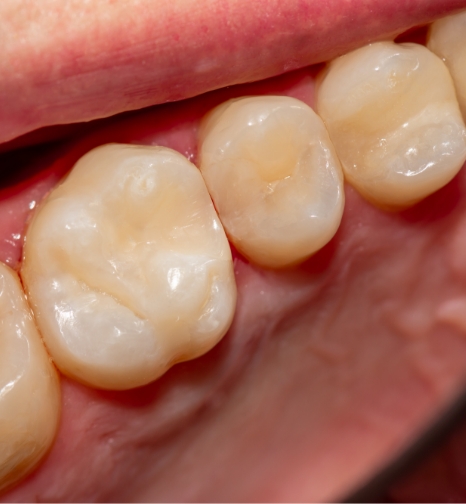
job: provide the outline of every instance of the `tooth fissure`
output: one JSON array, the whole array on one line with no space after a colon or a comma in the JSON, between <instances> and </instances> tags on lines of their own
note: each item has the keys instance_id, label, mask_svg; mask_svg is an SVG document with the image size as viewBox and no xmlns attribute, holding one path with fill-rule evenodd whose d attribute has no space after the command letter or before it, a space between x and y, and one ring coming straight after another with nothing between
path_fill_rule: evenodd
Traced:
<instances>
[{"instance_id":1,"label":"tooth fissure","mask_svg":"<svg viewBox=\"0 0 466 504\"><path fill-rule=\"evenodd\" d=\"M231 100L211 112L203 121L200 132L200 168L229 238L240 252L257 264L268 267L285 267L301 262L326 244L337 230L343 210L344 200L341 169L323 124L311 108L292 97L264 96Z\"/></svg>"},{"instance_id":2,"label":"tooth fissure","mask_svg":"<svg viewBox=\"0 0 466 504\"><path fill-rule=\"evenodd\" d=\"M466 159L466 129L460 113L451 78L443 62L423 46L415 44L397 44L390 42L379 42L356 50L332 62L319 88L317 104L318 110L326 124L341 161L346 179L368 200L383 207L398 208L409 206L439 189L456 175Z\"/></svg>"},{"instance_id":3,"label":"tooth fissure","mask_svg":"<svg viewBox=\"0 0 466 504\"><path fill-rule=\"evenodd\" d=\"M89 385L105 388L129 388L145 384L161 375L175 362L196 357L210 349L225 333L233 316L236 299L231 251L198 170L184 156L165 148L110 145L95 149L81 159L63 184L53 191L34 218L28 230L23 262L22 275L44 339L56 363L64 373ZM53 292L47 288L52 282L57 286Z\"/></svg>"}]
</instances>

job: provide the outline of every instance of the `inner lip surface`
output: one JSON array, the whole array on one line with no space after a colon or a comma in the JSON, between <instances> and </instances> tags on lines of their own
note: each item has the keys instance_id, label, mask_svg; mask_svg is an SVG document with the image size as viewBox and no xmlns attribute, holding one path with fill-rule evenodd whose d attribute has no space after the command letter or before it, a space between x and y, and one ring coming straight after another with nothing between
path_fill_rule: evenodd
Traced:
<instances>
[{"instance_id":1,"label":"inner lip surface","mask_svg":"<svg viewBox=\"0 0 466 504\"><path fill-rule=\"evenodd\" d=\"M96 479L72 476L71 462L85 475L89 457L89 436L97 447L94 453L103 469L97 479L117 480L115 466L120 462L144 490L118 498L144 500L208 500L200 468L192 470L194 454L210 452L208 460L216 481L213 498L271 500L328 500L349 490L356 481L372 473L362 466L382 464L387 455L396 453L440 406L455 392L466 362L463 338L455 328L441 326L423 339L420 345L410 332L410 321L401 318L393 324L391 314L399 311L396 280L382 275L387 264L421 261L427 268L441 258L448 262L448 252L443 246L462 222L464 177L461 173L451 184L411 210L397 215L385 214L365 204L351 188L347 188L347 204L343 225L336 238L322 251L294 272L267 272L251 266L237 255L235 267L241 300L235 322L227 338L208 355L194 362L179 365L161 380L145 388L125 393L108 393L87 389L63 378L64 413L61 431L49 458L37 472L11 493L4 495L4 500L115 500L117 481L111 491L93 487ZM67 145L50 170L50 186L72 165L72 161L95 144L109 141L157 143L173 147L195 161L194 137L197 121L204 111L235 93L239 95L263 92L291 94L312 104L313 81L317 68L300 70L264 83L210 93L201 99L167 106L123 119ZM352 336L336 331L332 342L322 337L337 325L326 312L332 307L332 316L350 325L358 315L365 320L364 301L368 304L374 295L385 309L374 320L356 325ZM431 279L416 278L402 294L405 303L414 307L410 314L416 316L416 302L423 298L422 289L433 289L449 275ZM383 425L391 434L376 454L368 455L353 472L347 469L356 452L371 451L371 445L379 443ZM374 235L380 227L400 241L411 240L412 250L402 253L385 240L383 248ZM172 497L177 480L172 474L181 467L190 475L190 484ZM231 485L216 467L228 467L242 482L244 494L236 493L237 483ZM138 474L132 465L141 457L155 468L149 476ZM160 486L157 494L143 488L153 476L172 483ZM331 472L344 475L341 484L329 488L327 477ZM283 454L296 462L296 470L283 470ZM250 462L242 460L248 444L259 443L260 448L249 454ZM391 414L388 422L375 412L374 402ZM351 300L349 285L360 289L363 299ZM461 293L465 281L458 278L449 293ZM299 333L298 326L314 328L315 338ZM401 416L412 424L408 433L396 423ZM267 388L260 376L275 376L277 368L281 371ZM343 455L332 460L329 453L343 446ZM228 458L242 461L246 468L228 465ZM218 453L217 445L228 446L229 457ZM379 350L374 348L371 330L378 333ZM147 131L154 118L164 126ZM110 414L121 415L119 425L109 421ZM377 355L368 366L362 362L375 351ZM261 476L269 481L260 488L254 488ZM272 461L274 452L282 455L279 466ZM339 433L339 447L332 438L332 430ZM379 388L389 383L389 390L381 396ZM358 377L351 377L347 369L359 370ZM372 375L377 383L368 386L366 379ZM283 304L284 293L296 295ZM307 422L297 422L294 416L302 414ZM366 288L379 275L377 286ZM304 382L309 385L296 390L296 384ZM427 227L434 230L431 234L421 232ZM418 403L414 413L409 401ZM292 446L290 450L279 450L282 445ZM123 131L132 128L131 139ZM401 367L403 376L392 374ZM352 339L354 349L344 344ZM421 352L429 359L417 359ZM341 399L342 389L350 393ZM371 274L356 273L364 268ZM447 340L451 350L442 348ZM329 402L323 389L333 397ZM243 442L234 444L235 435ZM137 440L129 437L136 430ZM308 357L303 363L302 349ZM320 460L313 462L307 453ZM452 368L444 373L447 362ZM280 317L270 316L278 310Z\"/></svg>"},{"instance_id":2,"label":"inner lip surface","mask_svg":"<svg viewBox=\"0 0 466 504\"><path fill-rule=\"evenodd\" d=\"M3 56L0 66L0 103L3 115L0 131L0 141L4 142L41 127L90 120L169 101L180 100L226 86L268 78L294 69L329 60L352 49L372 41L391 38L414 26L426 24L434 19L464 8L464 0L413 0L401 3L382 0L330 1L319 3L297 0L284 3L277 0L186 0L164 1L155 5L148 0L106 1L93 6L74 0L63 10L61 0L46 0L38 6L29 3L5 2L0 8L0 17L5 20Z\"/></svg>"}]
</instances>

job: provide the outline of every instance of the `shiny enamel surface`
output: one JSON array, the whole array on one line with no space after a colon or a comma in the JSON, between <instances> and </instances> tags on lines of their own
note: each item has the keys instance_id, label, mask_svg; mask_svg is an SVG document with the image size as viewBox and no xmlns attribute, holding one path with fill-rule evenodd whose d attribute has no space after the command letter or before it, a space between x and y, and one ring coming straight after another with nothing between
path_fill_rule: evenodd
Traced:
<instances>
[{"instance_id":1,"label":"shiny enamel surface","mask_svg":"<svg viewBox=\"0 0 466 504\"><path fill-rule=\"evenodd\" d=\"M392 42L380 42L358 49L331 62L318 91L317 110L324 120L343 167L345 177L361 194L374 203L387 208L402 208L412 205L447 184L460 170L466 158L466 130L459 108L452 80L444 63L425 47L417 44L396 44Z\"/></svg>"},{"instance_id":2,"label":"shiny enamel surface","mask_svg":"<svg viewBox=\"0 0 466 504\"><path fill-rule=\"evenodd\" d=\"M33 470L50 448L55 437L60 415L60 387L58 375L44 347L27 303L17 274L0 262L0 488L0 492Z\"/></svg>"},{"instance_id":3,"label":"shiny enamel surface","mask_svg":"<svg viewBox=\"0 0 466 504\"><path fill-rule=\"evenodd\" d=\"M429 32L428 48L443 59L449 70L454 81L458 99L464 118L466 118L466 12L463 12L438 20L431 25Z\"/></svg>"},{"instance_id":4,"label":"shiny enamel surface","mask_svg":"<svg viewBox=\"0 0 466 504\"><path fill-rule=\"evenodd\" d=\"M265 96L238 99L222 104L204 119L200 133L200 169L229 237L238 249L253 262L271 268L289 266L302 261L321 248L333 237L340 223L344 207L343 177L341 167L322 121L309 106L291 97Z\"/></svg>"},{"instance_id":5,"label":"shiny enamel surface","mask_svg":"<svg viewBox=\"0 0 466 504\"><path fill-rule=\"evenodd\" d=\"M21 274L45 342L55 362L62 372L91 386L114 389L126 389L149 383L177 362L197 357L212 348L226 332L232 320L236 303L236 292L230 248L199 172L187 159L170 149L153 147L109 145L91 151L79 161L64 183L54 190L39 210L28 229Z\"/></svg>"}]
</instances>

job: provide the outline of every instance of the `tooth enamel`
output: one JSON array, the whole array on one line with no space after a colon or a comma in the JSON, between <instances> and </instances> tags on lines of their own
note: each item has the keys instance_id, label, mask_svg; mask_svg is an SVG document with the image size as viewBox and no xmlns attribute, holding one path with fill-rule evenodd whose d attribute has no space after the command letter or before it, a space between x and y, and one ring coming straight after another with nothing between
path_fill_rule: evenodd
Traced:
<instances>
[{"instance_id":1,"label":"tooth enamel","mask_svg":"<svg viewBox=\"0 0 466 504\"><path fill-rule=\"evenodd\" d=\"M147 384L161 375L176 362L192 359L210 350L226 332L233 317L236 301L236 290L230 248L199 171L183 156L167 148L115 145L107 145L91 151L78 162L64 183L53 191L31 222L27 233L21 274L43 338L57 366L66 374L91 386L112 389L125 389Z\"/></svg>"},{"instance_id":2,"label":"tooth enamel","mask_svg":"<svg viewBox=\"0 0 466 504\"><path fill-rule=\"evenodd\" d=\"M10 269L0 262L0 440L0 491L19 480L32 470L46 453L53 442L58 425L60 410L60 388L58 375L42 343L28 306L18 276Z\"/></svg>"},{"instance_id":3,"label":"tooth enamel","mask_svg":"<svg viewBox=\"0 0 466 504\"><path fill-rule=\"evenodd\" d=\"M231 100L214 109L203 121L200 132L200 168L229 238L241 253L257 264L273 268L288 266L302 261L322 247L333 237L340 223L344 206L343 178L340 165L322 122L310 107L296 99L288 97L263 96Z\"/></svg>"},{"instance_id":4,"label":"tooth enamel","mask_svg":"<svg viewBox=\"0 0 466 504\"><path fill-rule=\"evenodd\" d=\"M341 161L346 179L367 199L383 207L405 207L413 204L442 187L456 175L466 158L466 134L456 98L452 80L443 62L423 46L412 44L395 44L391 42L380 42L356 50L332 62L319 88L317 108L327 127Z\"/></svg>"},{"instance_id":5,"label":"tooth enamel","mask_svg":"<svg viewBox=\"0 0 466 504\"><path fill-rule=\"evenodd\" d=\"M457 96L464 118L466 118L466 10L461 13L438 20L431 25L429 33L428 48L444 60L452 76L456 88Z\"/></svg>"}]
</instances>

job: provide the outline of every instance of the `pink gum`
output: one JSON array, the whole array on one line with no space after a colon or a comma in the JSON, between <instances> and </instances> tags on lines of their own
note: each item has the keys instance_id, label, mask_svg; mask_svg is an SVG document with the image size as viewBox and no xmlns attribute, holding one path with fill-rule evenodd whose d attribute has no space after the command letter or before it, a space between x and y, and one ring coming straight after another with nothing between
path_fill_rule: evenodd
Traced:
<instances>
[{"instance_id":1,"label":"pink gum","mask_svg":"<svg viewBox=\"0 0 466 504\"><path fill-rule=\"evenodd\" d=\"M229 85L258 80L329 59L369 41L391 37L413 26L423 24L466 6L466 0L327 0L159 0L108 0L100 2L49 0L33 3L26 0L5 0L0 3L3 42L0 52L0 143L44 126L86 121L169 101L179 100Z\"/></svg>"}]
</instances>

